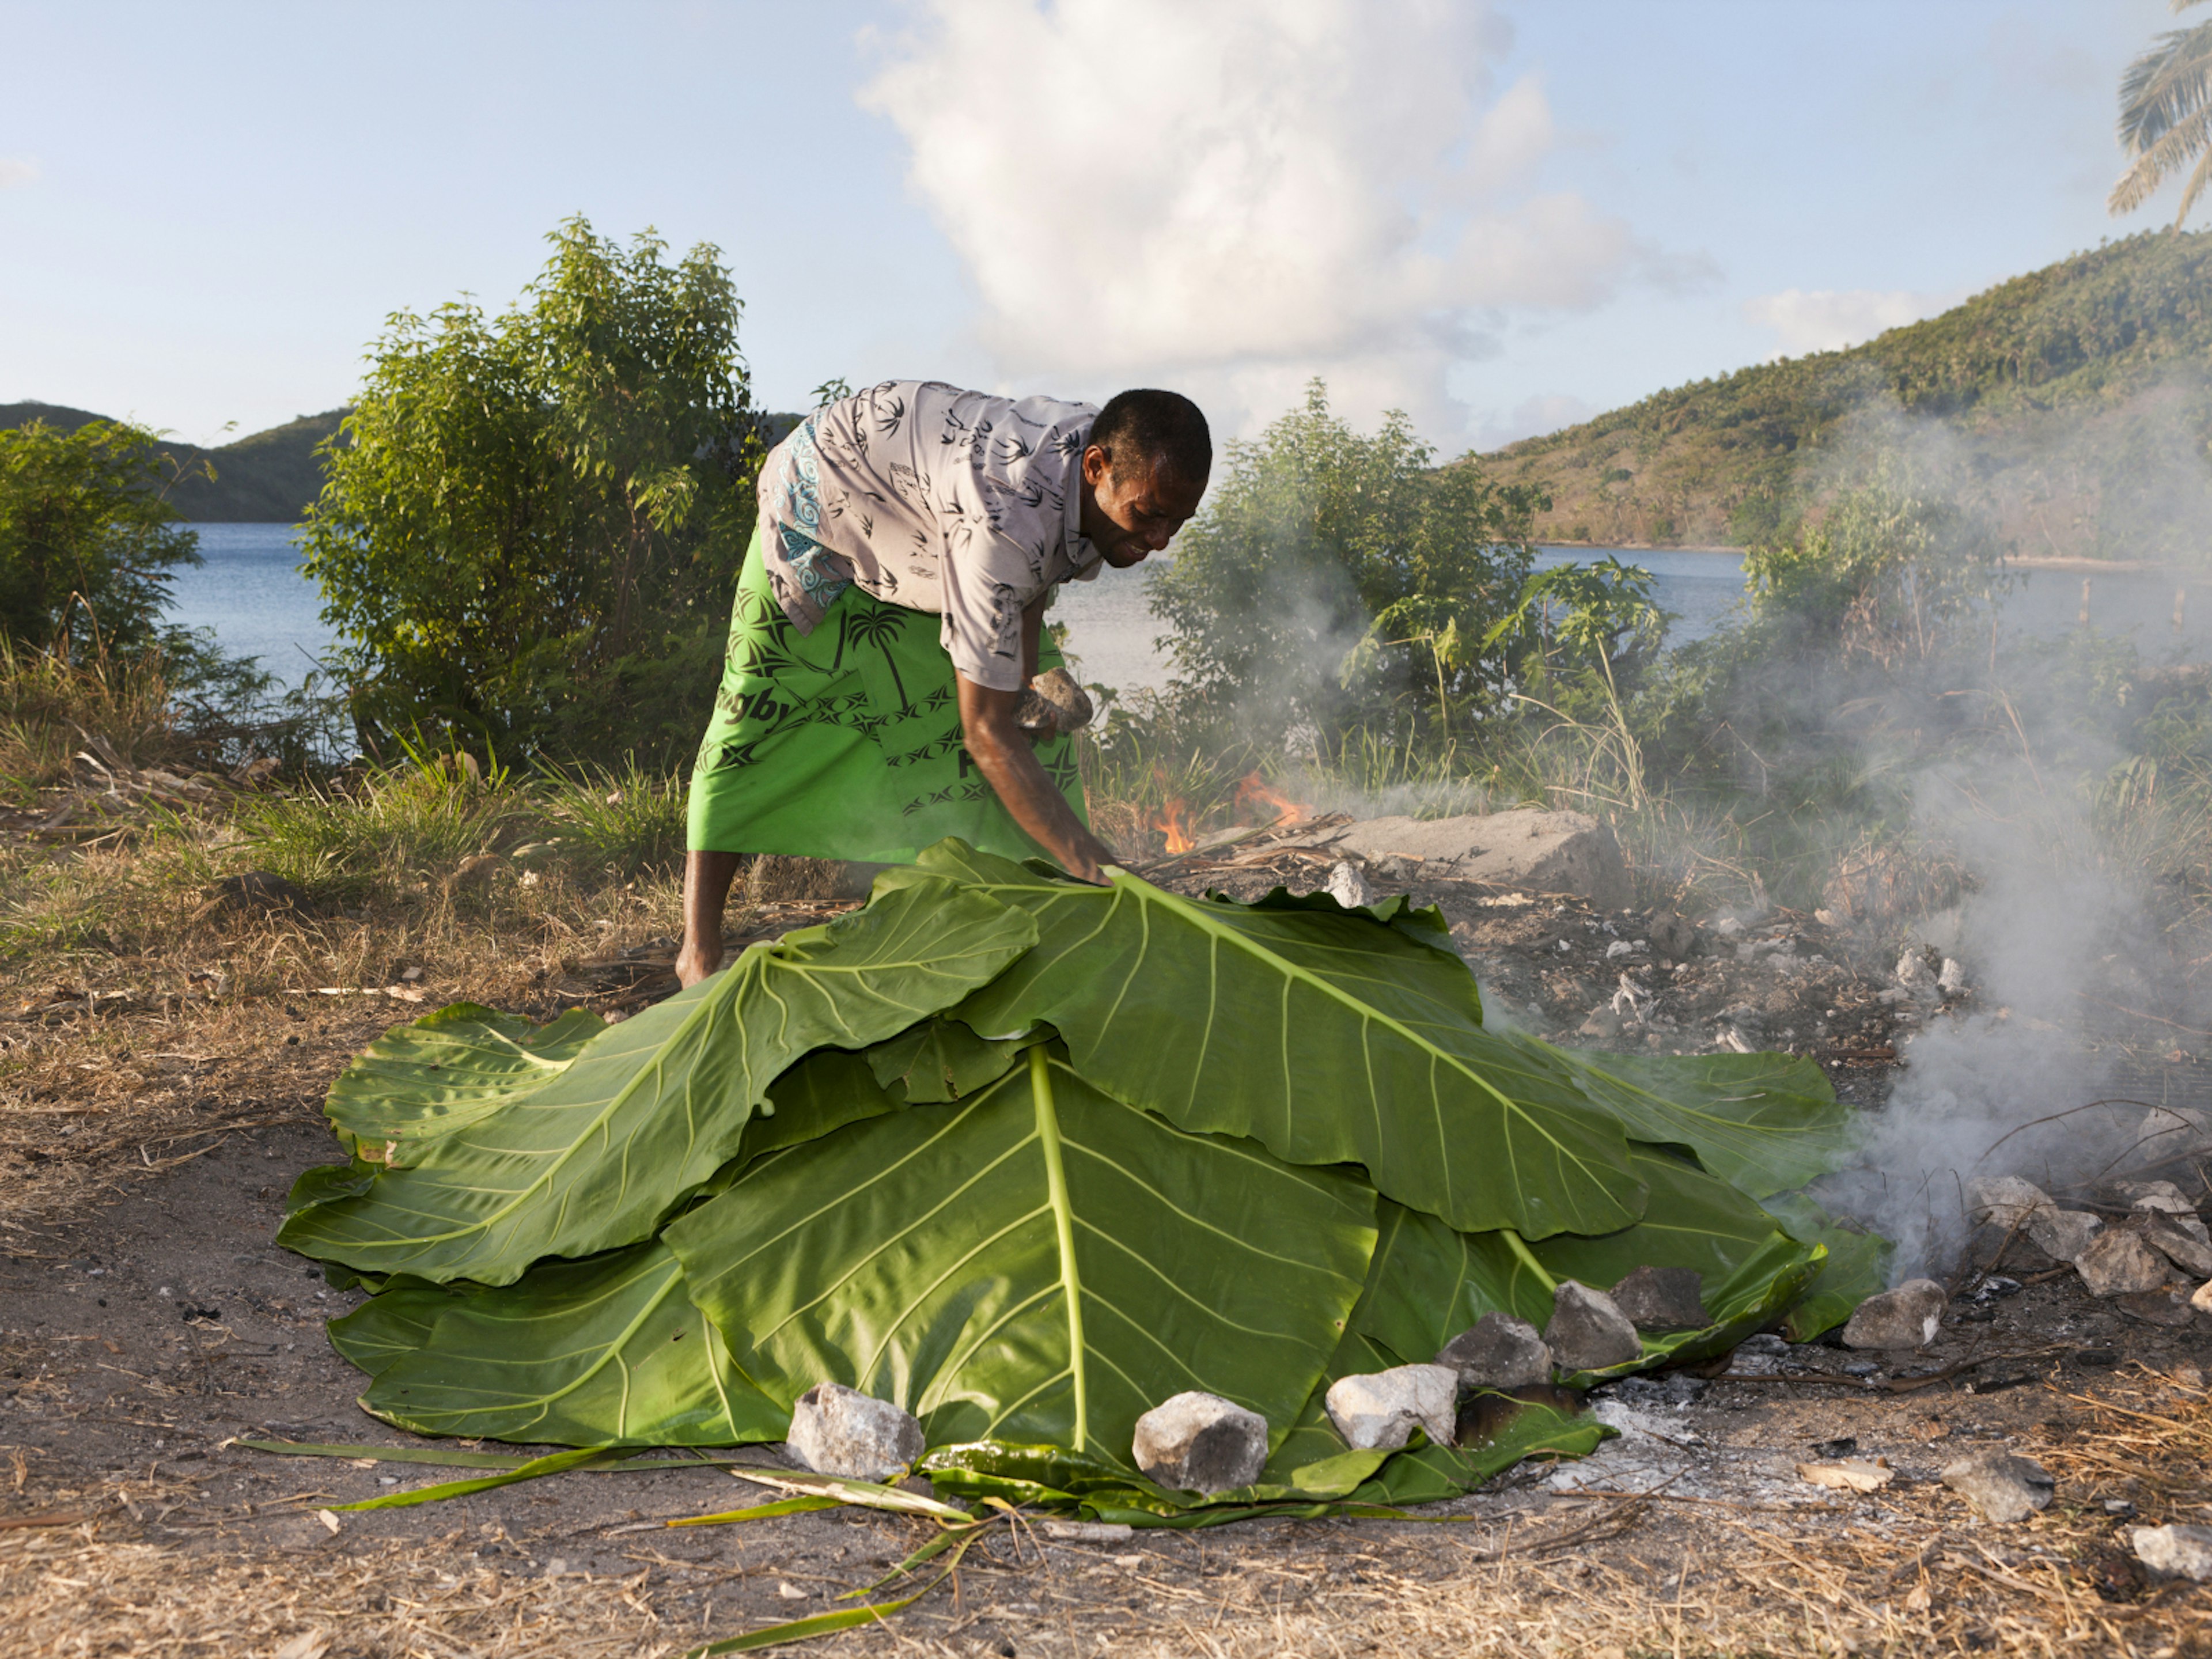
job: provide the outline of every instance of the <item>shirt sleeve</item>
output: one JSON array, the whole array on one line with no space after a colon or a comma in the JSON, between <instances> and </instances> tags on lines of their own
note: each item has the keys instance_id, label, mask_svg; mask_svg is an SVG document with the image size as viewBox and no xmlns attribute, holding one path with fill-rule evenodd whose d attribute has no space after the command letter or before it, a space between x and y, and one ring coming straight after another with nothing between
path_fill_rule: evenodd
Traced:
<instances>
[{"instance_id":1,"label":"shirt sleeve","mask_svg":"<svg viewBox=\"0 0 2212 1659\"><path fill-rule=\"evenodd\" d=\"M942 566L944 603L940 638L957 672L977 684L1000 690L1018 691L1024 688L1022 628L1022 611L1045 590L1033 578L1030 558L1018 544L995 532L979 529L948 547Z\"/></svg>"}]
</instances>

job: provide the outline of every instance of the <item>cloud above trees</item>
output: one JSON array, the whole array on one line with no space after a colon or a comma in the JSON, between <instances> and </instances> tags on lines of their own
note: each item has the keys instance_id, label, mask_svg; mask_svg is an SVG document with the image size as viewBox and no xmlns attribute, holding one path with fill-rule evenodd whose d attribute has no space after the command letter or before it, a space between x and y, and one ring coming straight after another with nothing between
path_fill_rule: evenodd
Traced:
<instances>
[{"instance_id":1,"label":"cloud above trees","mask_svg":"<svg viewBox=\"0 0 2212 1659\"><path fill-rule=\"evenodd\" d=\"M1956 292L1934 293L1904 290L1802 290L1794 289L1745 301L1742 312L1747 320L1772 332L1779 356L1794 356L1859 344L1889 329L1929 318L1955 304L1963 295Z\"/></svg>"},{"instance_id":2,"label":"cloud above trees","mask_svg":"<svg viewBox=\"0 0 2212 1659\"><path fill-rule=\"evenodd\" d=\"M1402 406L1429 432L1463 431L1467 416L1445 388L1452 367L1490 355L1516 314L1583 312L1604 304L1628 281L1682 278L1621 220L1543 180L1560 140L1540 82L1501 76L1510 31L1486 8L1442 0L929 0L910 33L872 41L881 59L860 101L892 123L908 147L910 185L957 253L977 300L973 338L1006 382L1093 392L1138 380L1176 384L1244 429L1290 405L1310 375L1327 376L1337 406L1356 415Z\"/></svg>"}]
</instances>

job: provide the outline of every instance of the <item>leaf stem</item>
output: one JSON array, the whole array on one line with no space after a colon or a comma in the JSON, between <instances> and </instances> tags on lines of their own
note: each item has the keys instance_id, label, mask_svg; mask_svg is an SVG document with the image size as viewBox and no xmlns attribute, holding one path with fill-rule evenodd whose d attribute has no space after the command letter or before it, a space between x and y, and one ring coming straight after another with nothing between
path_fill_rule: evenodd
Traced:
<instances>
[{"instance_id":1,"label":"leaf stem","mask_svg":"<svg viewBox=\"0 0 2212 1659\"><path fill-rule=\"evenodd\" d=\"M1087 1378L1081 1306L1081 1288L1075 1261L1072 1205L1069 1199L1045 1045L1030 1049L1030 1072L1037 1132L1047 1173L1048 1201L1053 1212L1062 1267L1061 1283L1066 1302L1070 1346L1070 1367L1074 1395L1072 1451L1085 1451L1087 1416Z\"/></svg>"},{"instance_id":2,"label":"leaf stem","mask_svg":"<svg viewBox=\"0 0 2212 1659\"><path fill-rule=\"evenodd\" d=\"M1521 1261L1540 1282L1547 1291L1556 1292L1559 1282L1548 1273L1518 1233L1511 1229L1500 1229L1500 1235Z\"/></svg>"}]
</instances>

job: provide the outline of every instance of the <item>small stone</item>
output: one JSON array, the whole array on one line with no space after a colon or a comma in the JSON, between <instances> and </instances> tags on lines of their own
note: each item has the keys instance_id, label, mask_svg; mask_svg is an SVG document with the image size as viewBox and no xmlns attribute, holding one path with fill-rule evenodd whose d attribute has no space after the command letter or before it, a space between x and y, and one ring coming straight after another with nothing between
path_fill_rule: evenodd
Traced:
<instances>
[{"instance_id":1,"label":"small stone","mask_svg":"<svg viewBox=\"0 0 2212 1659\"><path fill-rule=\"evenodd\" d=\"M2103 1225L2100 1218L2087 1212L2054 1210L2033 1216L2027 1230L2032 1241L2055 1261L2074 1262L2089 1245Z\"/></svg>"},{"instance_id":2,"label":"small stone","mask_svg":"<svg viewBox=\"0 0 2212 1659\"><path fill-rule=\"evenodd\" d=\"M1695 946L1697 933L1693 926L1671 909L1660 909L1652 915L1644 930L1651 947L1660 956L1670 961L1682 961L1691 954Z\"/></svg>"},{"instance_id":3,"label":"small stone","mask_svg":"<svg viewBox=\"0 0 2212 1659\"><path fill-rule=\"evenodd\" d=\"M2212 1153L2212 1114L2189 1107L2163 1106L2149 1109L2138 1125L2136 1142L2130 1155L2135 1168L2152 1168Z\"/></svg>"},{"instance_id":4,"label":"small stone","mask_svg":"<svg viewBox=\"0 0 2212 1659\"><path fill-rule=\"evenodd\" d=\"M833 1382L823 1382L807 1390L794 1405L788 1448L809 1470L835 1476L880 1482L899 1476L921 1455L926 1443L919 1422L897 1407Z\"/></svg>"},{"instance_id":5,"label":"small stone","mask_svg":"<svg viewBox=\"0 0 2212 1659\"><path fill-rule=\"evenodd\" d=\"M1989 1448L1958 1460L1941 1470L1942 1483L1963 1495L1985 1520L2002 1523L2020 1521L2050 1504L2055 1490L2054 1478L2036 1462L1998 1448Z\"/></svg>"},{"instance_id":6,"label":"small stone","mask_svg":"<svg viewBox=\"0 0 2212 1659\"><path fill-rule=\"evenodd\" d=\"M1862 1302L1844 1329L1843 1340L1847 1346L1860 1349L1905 1350L1923 1348L1936 1339L1948 1300L1941 1285L1926 1279L1916 1279Z\"/></svg>"},{"instance_id":7,"label":"small stone","mask_svg":"<svg viewBox=\"0 0 2212 1659\"><path fill-rule=\"evenodd\" d=\"M1411 1364L1376 1373L1347 1376L1333 1383L1325 1395L1325 1408L1338 1432L1352 1449L1396 1450L1405 1447L1416 1428L1425 1431L1431 1443L1448 1447L1454 1443L1458 1385L1457 1371L1439 1364Z\"/></svg>"},{"instance_id":8,"label":"small stone","mask_svg":"<svg viewBox=\"0 0 2212 1659\"><path fill-rule=\"evenodd\" d=\"M1937 981L1938 990L1947 997L1959 995L1967 988L1967 978L1962 965L1954 959L1947 957L1943 960Z\"/></svg>"},{"instance_id":9,"label":"small stone","mask_svg":"<svg viewBox=\"0 0 2212 1659\"><path fill-rule=\"evenodd\" d=\"M1869 1492L1881 1489L1894 1479L1895 1472L1885 1460L1868 1460L1853 1458L1832 1462L1800 1463L1796 1467L1799 1477L1812 1484L1832 1489Z\"/></svg>"},{"instance_id":10,"label":"small stone","mask_svg":"<svg viewBox=\"0 0 2212 1659\"><path fill-rule=\"evenodd\" d=\"M1966 1183L1971 1218L2006 1229L2022 1228L2041 1213L2056 1213L2058 1206L2042 1189L2022 1179L2012 1176L1978 1177Z\"/></svg>"},{"instance_id":11,"label":"small stone","mask_svg":"<svg viewBox=\"0 0 2212 1659\"><path fill-rule=\"evenodd\" d=\"M1033 677L1017 708L1017 724L1025 730L1073 732L1088 726L1095 712L1091 697L1065 669L1055 668Z\"/></svg>"},{"instance_id":12,"label":"small stone","mask_svg":"<svg viewBox=\"0 0 2212 1659\"><path fill-rule=\"evenodd\" d=\"M1494 1311L1484 1315L1474 1326L1452 1339L1435 1357L1435 1364L1453 1369L1462 1389L1505 1391L1547 1384L1552 1380L1553 1355L1534 1325L1509 1315Z\"/></svg>"},{"instance_id":13,"label":"small stone","mask_svg":"<svg viewBox=\"0 0 2212 1659\"><path fill-rule=\"evenodd\" d=\"M2159 1210L2141 1211L2140 1230L2144 1241L2177 1266L2200 1279L2212 1275L2212 1246L2185 1228L2178 1217Z\"/></svg>"},{"instance_id":14,"label":"small stone","mask_svg":"<svg viewBox=\"0 0 2212 1659\"><path fill-rule=\"evenodd\" d=\"M1268 1426L1264 1417L1218 1396L1200 1391L1186 1391L1172 1397L1139 1418L1132 1450L1138 1468L1150 1480L1169 1489L1211 1494L1254 1485L1264 1468L1268 1452Z\"/></svg>"},{"instance_id":15,"label":"small stone","mask_svg":"<svg viewBox=\"0 0 2212 1659\"><path fill-rule=\"evenodd\" d=\"M2212 1528L2186 1525L2168 1525L2131 1529L2135 1553L2146 1567L2157 1575L2168 1577L2186 1577L2197 1582L2212 1582Z\"/></svg>"},{"instance_id":16,"label":"small stone","mask_svg":"<svg viewBox=\"0 0 2212 1659\"><path fill-rule=\"evenodd\" d=\"M1638 1329L1701 1329L1712 1322L1701 1300L1702 1278L1693 1268L1662 1267L1641 1266L1615 1285L1610 1293L1613 1303Z\"/></svg>"},{"instance_id":17,"label":"small stone","mask_svg":"<svg viewBox=\"0 0 2212 1659\"><path fill-rule=\"evenodd\" d=\"M2106 1229L2075 1258L2075 1265L2087 1290L2094 1296L2105 1297L2163 1289L2172 1270L2166 1260L2147 1244L2140 1235L2129 1228Z\"/></svg>"},{"instance_id":18,"label":"small stone","mask_svg":"<svg viewBox=\"0 0 2212 1659\"><path fill-rule=\"evenodd\" d=\"M2190 1305L2199 1313L2212 1315L2212 1280L2208 1280L2205 1284L2199 1285L2190 1299Z\"/></svg>"},{"instance_id":19,"label":"small stone","mask_svg":"<svg viewBox=\"0 0 2212 1659\"><path fill-rule=\"evenodd\" d=\"M1624 1029L1621 1018L1610 1006L1601 1006L1591 1011L1577 1028L1579 1035L1601 1040L1607 1040L1619 1037Z\"/></svg>"},{"instance_id":20,"label":"small stone","mask_svg":"<svg viewBox=\"0 0 2212 1659\"><path fill-rule=\"evenodd\" d=\"M2175 1183L2166 1179L2148 1182L2118 1183L2116 1192L2122 1200L2136 1209L2158 1209L2178 1214L2195 1215L2195 1208Z\"/></svg>"},{"instance_id":21,"label":"small stone","mask_svg":"<svg viewBox=\"0 0 2212 1659\"><path fill-rule=\"evenodd\" d=\"M1375 891L1358 867L1348 860L1340 860L1330 870L1325 890L1346 908L1357 908L1372 904L1376 901Z\"/></svg>"},{"instance_id":22,"label":"small stone","mask_svg":"<svg viewBox=\"0 0 2212 1659\"><path fill-rule=\"evenodd\" d=\"M1635 1327L1608 1295L1571 1279L1564 1279L1555 1287L1553 1312L1542 1336L1561 1370L1600 1370L1635 1360L1642 1355L1642 1345Z\"/></svg>"},{"instance_id":23,"label":"small stone","mask_svg":"<svg viewBox=\"0 0 2212 1659\"><path fill-rule=\"evenodd\" d=\"M2194 1323L2191 1304L2180 1292L2167 1288L2153 1291L2124 1294L2112 1298L2113 1304L2124 1315L2147 1323L2174 1329Z\"/></svg>"}]
</instances>

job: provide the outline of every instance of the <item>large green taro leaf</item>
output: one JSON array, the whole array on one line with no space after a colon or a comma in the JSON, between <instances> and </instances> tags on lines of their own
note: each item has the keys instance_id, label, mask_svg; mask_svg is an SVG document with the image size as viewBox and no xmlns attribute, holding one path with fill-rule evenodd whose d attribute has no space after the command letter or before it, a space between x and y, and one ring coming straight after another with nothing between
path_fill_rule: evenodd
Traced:
<instances>
[{"instance_id":1,"label":"large green taro leaf","mask_svg":"<svg viewBox=\"0 0 2212 1659\"><path fill-rule=\"evenodd\" d=\"M1796 1237L1826 1246L1827 1257L1784 1321L1784 1334L1793 1341L1808 1341L1848 1320L1861 1301L1887 1288L1895 1246L1881 1236L1838 1224L1820 1204L1800 1192L1769 1196L1764 1205Z\"/></svg>"},{"instance_id":2,"label":"large green taro leaf","mask_svg":"<svg viewBox=\"0 0 2212 1659\"><path fill-rule=\"evenodd\" d=\"M1018 1062L1021 1048L1037 1038L1028 1034L1011 1039L988 1041L960 1021L940 1017L919 1024L869 1049L866 1058L876 1081L899 1104L940 1103L958 1100L1003 1076Z\"/></svg>"},{"instance_id":3,"label":"large green taro leaf","mask_svg":"<svg viewBox=\"0 0 2212 1659\"><path fill-rule=\"evenodd\" d=\"M790 1416L765 1398L735 1364L720 1334L688 1297L681 1265L658 1241L587 1261L542 1262L513 1285L447 1300L422 1345L381 1364L361 1403L375 1416L412 1432L566 1445L728 1445L784 1437Z\"/></svg>"},{"instance_id":4,"label":"large green taro leaf","mask_svg":"<svg viewBox=\"0 0 2212 1659\"><path fill-rule=\"evenodd\" d=\"M816 1047L866 1048L942 1009L996 974L1035 941L1031 919L981 892L928 879L833 921L745 951L732 966L592 1038L560 1073L468 1127L422 1145L411 1166L380 1175L365 1192L304 1207L286 1220L278 1241L308 1255L367 1271L507 1285L544 1255L580 1256L641 1241L731 1158L763 1095L790 1064Z\"/></svg>"},{"instance_id":5,"label":"large green taro leaf","mask_svg":"<svg viewBox=\"0 0 2212 1659\"><path fill-rule=\"evenodd\" d=\"M1515 1039L1559 1056L1596 1104L1618 1120L1632 1139L1689 1146L1705 1169L1756 1198L1802 1186L1846 1162L1858 1143L1856 1114L1835 1097L1832 1085L1816 1061L1781 1053L1680 1056L1603 1054L1556 1048L1521 1036Z\"/></svg>"},{"instance_id":6,"label":"large green taro leaf","mask_svg":"<svg viewBox=\"0 0 2212 1659\"><path fill-rule=\"evenodd\" d=\"M1607 1290L1640 1266L1686 1267L1699 1273L1705 1305L1713 1322L1699 1331L1644 1332L1643 1357L1603 1373L1615 1376L1669 1360L1698 1358L1724 1351L1781 1315L1799 1297L1824 1258L1823 1248L1792 1238L1765 1210L1729 1184L1661 1150L1638 1146L1632 1155L1652 1195L1644 1220L1601 1237L1560 1237L1526 1244L1505 1234L1458 1234L1434 1218L1412 1211L1384 1215L1368 1295L1352 1321L1355 1330L1407 1361L1425 1361L1486 1311L1508 1311L1542 1328L1551 1317L1553 1284L1566 1278Z\"/></svg>"},{"instance_id":7,"label":"large green taro leaf","mask_svg":"<svg viewBox=\"0 0 2212 1659\"><path fill-rule=\"evenodd\" d=\"M542 1027L523 1017L463 1002L390 1030L351 1061L332 1086L325 1109L333 1125L368 1148L391 1147L389 1163L410 1163L416 1145L465 1127L541 1086L572 1063L588 1042L606 1029L599 1016L575 1008Z\"/></svg>"},{"instance_id":8,"label":"large green taro leaf","mask_svg":"<svg viewBox=\"0 0 2212 1659\"><path fill-rule=\"evenodd\" d=\"M1365 1286L1320 1384L1269 1462L1267 1480L1292 1485L1301 1467L1319 1463L1345 1450L1322 1407L1326 1386L1337 1377L1429 1361L1443 1345L1488 1311L1509 1312L1542 1328L1552 1316L1552 1284L1568 1277L1607 1290L1639 1266L1686 1267L1699 1272L1705 1304L1714 1322L1699 1330L1645 1333L1642 1356L1604 1373L1577 1373L1564 1380L1579 1384L1676 1360L1718 1354L1782 1315L1801 1295L1824 1258L1821 1246L1794 1240L1765 1212L1733 1188L1657 1149L1638 1145L1631 1152L1652 1194L1644 1222L1604 1237L1558 1237L1528 1244L1504 1233L1461 1234L1429 1215L1385 1200L1379 1208L1377 1241ZM1462 1450L1430 1447L1380 1473L1393 1502L1425 1501L1483 1479L1479 1463Z\"/></svg>"},{"instance_id":9,"label":"large green taro leaf","mask_svg":"<svg viewBox=\"0 0 2212 1659\"><path fill-rule=\"evenodd\" d=\"M1352 1171L1286 1166L1252 1142L1186 1133L1104 1095L1073 1073L1063 1055L1037 1046L1017 1070L958 1103L908 1107L755 1162L726 1191L665 1230L699 1303L724 1330L746 1372L781 1403L827 1378L897 1402L921 1419L932 1444L1008 1437L1126 1462L1137 1417L1176 1392L1205 1389L1286 1424L1307 1399L1364 1279L1373 1241L1374 1192Z\"/></svg>"},{"instance_id":10,"label":"large green taro leaf","mask_svg":"<svg viewBox=\"0 0 2212 1659\"><path fill-rule=\"evenodd\" d=\"M398 1358L428 1343L437 1317L460 1298L476 1292L477 1286L441 1286L409 1276L398 1276L351 1312L327 1322L325 1329L332 1346L346 1360L374 1376Z\"/></svg>"},{"instance_id":11,"label":"large green taro leaf","mask_svg":"<svg viewBox=\"0 0 2212 1659\"><path fill-rule=\"evenodd\" d=\"M1038 946L953 1012L985 1036L1012 1036L1047 1023L1064 1038L1079 1073L1111 1094L1192 1131L1249 1136L1294 1164L1360 1164L1383 1194L1473 1230L1512 1226L1528 1236L1611 1231L1637 1219L1645 1201L1617 1122L1592 1106L1566 1068L1544 1050L1502 1040L1482 1027L1474 982L1461 961L1389 926L1344 911L1259 908L1182 897L1118 872L1107 888L1052 880L950 840L924 852L920 870L893 870L878 879L879 896L933 873L951 876L1036 917Z\"/></svg>"}]
</instances>

